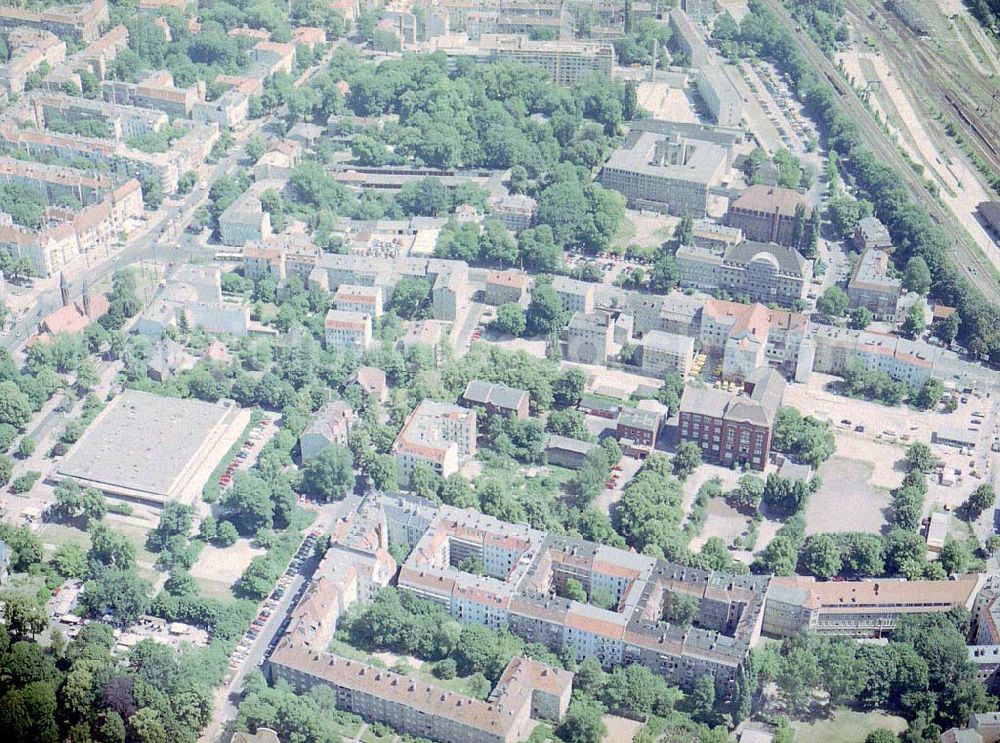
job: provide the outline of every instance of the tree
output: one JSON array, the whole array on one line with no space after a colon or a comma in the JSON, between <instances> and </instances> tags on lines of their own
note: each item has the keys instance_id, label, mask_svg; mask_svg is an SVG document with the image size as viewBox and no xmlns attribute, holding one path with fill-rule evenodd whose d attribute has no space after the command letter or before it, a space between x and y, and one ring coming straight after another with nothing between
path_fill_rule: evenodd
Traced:
<instances>
[{"instance_id":1,"label":"tree","mask_svg":"<svg viewBox=\"0 0 1000 743\"><path fill-rule=\"evenodd\" d=\"M938 338L948 346L955 341L960 325L960 318L957 312L952 312L950 315L935 324L934 331Z\"/></svg>"},{"instance_id":2,"label":"tree","mask_svg":"<svg viewBox=\"0 0 1000 743\"><path fill-rule=\"evenodd\" d=\"M553 236L552 228L548 225L543 225L523 230L518 237L518 250L526 268L536 272L549 272L557 270L562 263L562 253Z\"/></svg>"},{"instance_id":3,"label":"tree","mask_svg":"<svg viewBox=\"0 0 1000 743\"><path fill-rule=\"evenodd\" d=\"M64 578L77 579L83 578L87 575L88 569L86 553L79 545L71 543L64 543L57 548L52 558L52 564L59 575Z\"/></svg>"},{"instance_id":4,"label":"tree","mask_svg":"<svg viewBox=\"0 0 1000 743\"><path fill-rule=\"evenodd\" d=\"M817 311L829 317L841 317L847 309L849 302L847 295L843 290L836 286L832 286L825 290L821 296L816 300L816 307Z\"/></svg>"},{"instance_id":5,"label":"tree","mask_svg":"<svg viewBox=\"0 0 1000 743\"><path fill-rule=\"evenodd\" d=\"M935 408L940 401L944 393L944 386L942 382L935 378L929 378L920 390L912 399L913 404L917 407L924 410L930 410Z\"/></svg>"},{"instance_id":6,"label":"tree","mask_svg":"<svg viewBox=\"0 0 1000 743\"><path fill-rule=\"evenodd\" d=\"M603 710L596 702L583 698L572 702L563 721L556 730L559 739L568 743L599 743L608 732L603 720Z\"/></svg>"},{"instance_id":7,"label":"tree","mask_svg":"<svg viewBox=\"0 0 1000 743\"><path fill-rule=\"evenodd\" d=\"M391 454L377 454L367 459L365 463L365 472L372 480L374 486L377 490L384 491L394 490L398 487L397 480L398 474L396 460Z\"/></svg>"},{"instance_id":8,"label":"tree","mask_svg":"<svg viewBox=\"0 0 1000 743\"><path fill-rule=\"evenodd\" d=\"M430 285L425 279L403 278L396 284L389 306L399 316L406 319L416 319L430 294Z\"/></svg>"},{"instance_id":9,"label":"tree","mask_svg":"<svg viewBox=\"0 0 1000 743\"><path fill-rule=\"evenodd\" d=\"M307 462L303 469L302 486L303 491L324 501L340 500L354 488L353 460L350 451L343 446L332 445Z\"/></svg>"},{"instance_id":10,"label":"tree","mask_svg":"<svg viewBox=\"0 0 1000 743\"><path fill-rule=\"evenodd\" d=\"M674 475L680 479L683 480L702 464L701 448L694 442L686 441L678 445L672 464Z\"/></svg>"},{"instance_id":11,"label":"tree","mask_svg":"<svg viewBox=\"0 0 1000 743\"><path fill-rule=\"evenodd\" d=\"M899 738L896 733L884 728L879 728L870 732L866 737L864 743L898 743Z\"/></svg>"},{"instance_id":12,"label":"tree","mask_svg":"<svg viewBox=\"0 0 1000 743\"><path fill-rule=\"evenodd\" d=\"M48 622L45 609L34 596L11 592L0 593L0 615L3 619L3 624L14 639L25 639L41 633L46 629Z\"/></svg>"},{"instance_id":13,"label":"tree","mask_svg":"<svg viewBox=\"0 0 1000 743\"><path fill-rule=\"evenodd\" d=\"M247 141L245 145L245 150L247 155L251 162L256 163L267 150L267 143L261 135L257 134L253 134Z\"/></svg>"},{"instance_id":14,"label":"tree","mask_svg":"<svg viewBox=\"0 0 1000 743\"><path fill-rule=\"evenodd\" d=\"M872 313L865 307L858 307L851 310L849 314L849 324L852 329L863 330L869 326L873 321Z\"/></svg>"},{"instance_id":15,"label":"tree","mask_svg":"<svg viewBox=\"0 0 1000 743\"><path fill-rule=\"evenodd\" d=\"M932 281L931 273L926 262L922 256L913 256L907 261L902 278L902 285L906 291L914 292L921 295L926 295L930 289Z\"/></svg>"},{"instance_id":16,"label":"tree","mask_svg":"<svg viewBox=\"0 0 1000 743\"><path fill-rule=\"evenodd\" d=\"M689 698L691 715L695 720L706 724L713 719L716 694L714 677L709 674L704 674L698 678Z\"/></svg>"},{"instance_id":17,"label":"tree","mask_svg":"<svg viewBox=\"0 0 1000 743\"><path fill-rule=\"evenodd\" d=\"M526 328L526 315L521 306L515 303L507 303L502 305L498 308L496 318L491 325L501 332L507 334L515 336L519 336L523 334Z\"/></svg>"},{"instance_id":18,"label":"tree","mask_svg":"<svg viewBox=\"0 0 1000 743\"><path fill-rule=\"evenodd\" d=\"M933 455L929 446L921 442L917 442L908 447L905 457L905 461L909 470L927 474L932 470L936 464L936 459Z\"/></svg>"},{"instance_id":19,"label":"tree","mask_svg":"<svg viewBox=\"0 0 1000 743\"><path fill-rule=\"evenodd\" d=\"M696 597L676 592L671 592L664 610L663 620L684 627L690 626L696 618L700 608L699 602Z\"/></svg>"},{"instance_id":20,"label":"tree","mask_svg":"<svg viewBox=\"0 0 1000 743\"><path fill-rule=\"evenodd\" d=\"M588 601L587 594L582 585L578 580L569 577L566 581L562 595L566 598L575 601L585 603Z\"/></svg>"},{"instance_id":21,"label":"tree","mask_svg":"<svg viewBox=\"0 0 1000 743\"><path fill-rule=\"evenodd\" d=\"M831 578L841 571L842 561L839 547L832 536L825 534L819 534L808 537L804 543L800 560L800 564L805 572L820 578Z\"/></svg>"},{"instance_id":22,"label":"tree","mask_svg":"<svg viewBox=\"0 0 1000 743\"><path fill-rule=\"evenodd\" d=\"M553 401L559 406L571 406L576 404L582 396L586 383L586 377L580 370L573 368L563 373L552 383Z\"/></svg>"},{"instance_id":23,"label":"tree","mask_svg":"<svg viewBox=\"0 0 1000 743\"><path fill-rule=\"evenodd\" d=\"M32 413L32 407L28 399L13 381L0 382L0 424L8 424L19 430L23 429L30 420Z\"/></svg>"},{"instance_id":24,"label":"tree","mask_svg":"<svg viewBox=\"0 0 1000 743\"><path fill-rule=\"evenodd\" d=\"M759 507L761 503L765 485L764 481L760 476L748 473L741 476L737 488L732 492L733 500L736 504L744 509L752 511L756 511Z\"/></svg>"},{"instance_id":25,"label":"tree","mask_svg":"<svg viewBox=\"0 0 1000 743\"><path fill-rule=\"evenodd\" d=\"M227 547L235 544L239 537L238 531L231 521L222 521L218 524L216 540L220 546Z\"/></svg>"},{"instance_id":26,"label":"tree","mask_svg":"<svg viewBox=\"0 0 1000 743\"><path fill-rule=\"evenodd\" d=\"M993 507L996 499L996 494L991 484L985 484L980 485L971 493L966 502L965 506L970 519L975 521L985 511Z\"/></svg>"},{"instance_id":27,"label":"tree","mask_svg":"<svg viewBox=\"0 0 1000 743\"><path fill-rule=\"evenodd\" d=\"M550 283L539 280L532 289L531 298L527 313L527 328L533 335L546 335L561 328L565 323L562 302Z\"/></svg>"},{"instance_id":28,"label":"tree","mask_svg":"<svg viewBox=\"0 0 1000 743\"><path fill-rule=\"evenodd\" d=\"M131 569L108 568L99 571L96 577L86 583L82 600L90 613L99 616L106 612L112 615L112 622L118 626L123 627L131 625L143 614L147 613L150 605L151 585Z\"/></svg>"},{"instance_id":29,"label":"tree","mask_svg":"<svg viewBox=\"0 0 1000 743\"><path fill-rule=\"evenodd\" d=\"M813 691L820 685L821 673L818 660L815 654L801 638L792 638L793 642L783 642L781 659L775 680L790 712L794 714L801 714L807 710L810 704Z\"/></svg>"},{"instance_id":30,"label":"tree","mask_svg":"<svg viewBox=\"0 0 1000 743\"><path fill-rule=\"evenodd\" d=\"M901 332L906 336L912 339L922 335L926 328L926 324L924 316L924 309L921 302L915 302L908 310L905 319L901 328Z\"/></svg>"},{"instance_id":31,"label":"tree","mask_svg":"<svg viewBox=\"0 0 1000 743\"><path fill-rule=\"evenodd\" d=\"M12 459L5 454L0 453L0 486L5 485L9 482L12 475L14 463Z\"/></svg>"},{"instance_id":32,"label":"tree","mask_svg":"<svg viewBox=\"0 0 1000 743\"><path fill-rule=\"evenodd\" d=\"M518 256L518 247L505 226L497 219L489 218L484 222L482 232L479 239L479 252L482 259L492 263L507 266L513 265L516 261Z\"/></svg>"},{"instance_id":33,"label":"tree","mask_svg":"<svg viewBox=\"0 0 1000 743\"><path fill-rule=\"evenodd\" d=\"M239 470L234 476L232 485L226 494L222 504L226 512L228 521L219 524L220 539L223 525L230 522L241 533L249 535L255 534L258 530L272 528L274 509L269 488L266 482L255 472L247 473Z\"/></svg>"},{"instance_id":34,"label":"tree","mask_svg":"<svg viewBox=\"0 0 1000 743\"><path fill-rule=\"evenodd\" d=\"M113 530L103 524L97 524L91 531L91 546L87 556L90 563L123 571L131 571L136 566L136 549L124 534Z\"/></svg>"},{"instance_id":35,"label":"tree","mask_svg":"<svg viewBox=\"0 0 1000 743\"><path fill-rule=\"evenodd\" d=\"M23 459L30 457L34 453L36 446L35 440L31 437L26 435L22 437L19 443L18 450L18 456Z\"/></svg>"}]
</instances>

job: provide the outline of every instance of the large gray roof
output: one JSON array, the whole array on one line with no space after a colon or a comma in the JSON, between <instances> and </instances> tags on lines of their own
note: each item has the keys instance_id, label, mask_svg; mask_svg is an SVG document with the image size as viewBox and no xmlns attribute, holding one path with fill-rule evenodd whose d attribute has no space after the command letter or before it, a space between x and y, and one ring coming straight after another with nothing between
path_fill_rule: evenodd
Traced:
<instances>
[{"instance_id":1,"label":"large gray roof","mask_svg":"<svg viewBox=\"0 0 1000 743\"><path fill-rule=\"evenodd\" d=\"M773 243L766 243L746 240L741 243L731 246L726 250L723 260L726 263L746 266L756 257L762 254L769 257L777 264L779 273L799 277L805 276L807 261L796 249Z\"/></svg>"}]
</instances>

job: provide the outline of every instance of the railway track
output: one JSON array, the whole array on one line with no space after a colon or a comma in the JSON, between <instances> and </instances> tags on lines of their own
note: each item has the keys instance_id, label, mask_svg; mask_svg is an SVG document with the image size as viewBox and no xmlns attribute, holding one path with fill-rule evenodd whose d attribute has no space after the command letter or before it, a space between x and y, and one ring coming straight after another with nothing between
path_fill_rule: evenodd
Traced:
<instances>
[{"instance_id":1,"label":"railway track","mask_svg":"<svg viewBox=\"0 0 1000 743\"><path fill-rule=\"evenodd\" d=\"M879 161L894 168L896 173L918 203L925 207L932 219L955 237L953 248L949 255L953 263L966 280L992 302L1000 302L1000 287L993 277L992 266L967 234L955 215L936 201L925 189L923 179L914 173L909 163L863 104L856 91L843 81L837 68L805 31L792 31L800 51L815 71L823 76L832 86L837 94L845 112L856 124L863 143ZM760 0L787 29L798 29L799 25L779 0Z\"/></svg>"},{"instance_id":2,"label":"railway track","mask_svg":"<svg viewBox=\"0 0 1000 743\"><path fill-rule=\"evenodd\" d=\"M954 112L971 136L966 139L975 152L987 162L994 171L1000 173L1000 149L996 144L1000 139L1000 115L992 118L981 113L982 104L970 93L970 86L981 87L983 91L989 90L990 83L960 55L947 59L931 44L916 38L895 14L887 11L876 17L884 19L893 29L901 40L912 41L897 48L887 43L882 53L891 52L897 59L897 69L908 70L907 76L919 75L919 79L938 82L921 89L923 93L930 96L941 111L946 114ZM864 9L854 3L847 3L858 19L865 21ZM869 32L877 33L869 24Z\"/></svg>"}]
</instances>

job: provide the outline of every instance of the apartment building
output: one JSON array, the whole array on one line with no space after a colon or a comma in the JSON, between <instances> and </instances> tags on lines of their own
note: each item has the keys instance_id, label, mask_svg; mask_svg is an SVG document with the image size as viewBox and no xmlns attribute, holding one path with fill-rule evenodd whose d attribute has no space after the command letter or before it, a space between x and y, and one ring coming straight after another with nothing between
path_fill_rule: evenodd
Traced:
<instances>
[{"instance_id":1,"label":"apartment building","mask_svg":"<svg viewBox=\"0 0 1000 743\"><path fill-rule=\"evenodd\" d=\"M971 632L976 645L1000 645L1000 578L993 577L988 579L977 596L972 611L973 627Z\"/></svg>"},{"instance_id":2,"label":"apartment building","mask_svg":"<svg viewBox=\"0 0 1000 743\"><path fill-rule=\"evenodd\" d=\"M528 275L522 271L514 269L503 271L491 271L486 275L485 288L485 302L491 305L498 306L509 303L521 304L526 297L529 283Z\"/></svg>"},{"instance_id":3,"label":"apartment building","mask_svg":"<svg viewBox=\"0 0 1000 743\"><path fill-rule=\"evenodd\" d=\"M343 310L329 309L324 319L324 334L326 348L362 354L370 348L372 340L372 316L368 314Z\"/></svg>"},{"instance_id":4,"label":"apartment building","mask_svg":"<svg viewBox=\"0 0 1000 743\"><path fill-rule=\"evenodd\" d=\"M777 372L769 368L762 368L751 373L745 381L741 394L734 395L717 388L689 385L684 389L680 406L678 432L680 442L693 441L701 447L704 459L728 466L735 464L746 465L758 470L763 470L769 458L774 420L781 405L785 382Z\"/></svg>"},{"instance_id":5,"label":"apartment building","mask_svg":"<svg viewBox=\"0 0 1000 743\"><path fill-rule=\"evenodd\" d=\"M745 190L731 203L725 219L727 226L740 228L749 240L765 242L772 242L791 247L795 247L795 230L796 212L800 211L809 217L809 208L804 198L794 190L762 185L752 185Z\"/></svg>"},{"instance_id":6,"label":"apartment building","mask_svg":"<svg viewBox=\"0 0 1000 743\"><path fill-rule=\"evenodd\" d=\"M461 465L476 455L476 412L459 406L425 400L411 413L392 446L392 452L397 461L399 482L401 486L405 487L415 466L420 463L428 464L439 475L446 477L457 472Z\"/></svg>"},{"instance_id":7,"label":"apartment building","mask_svg":"<svg viewBox=\"0 0 1000 743\"><path fill-rule=\"evenodd\" d=\"M596 285L592 282L587 282L560 275L552 277L551 286L559 298L564 312L572 314L577 313L590 314L594 313Z\"/></svg>"},{"instance_id":8,"label":"apartment building","mask_svg":"<svg viewBox=\"0 0 1000 743\"><path fill-rule=\"evenodd\" d=\"M946 612L957 607L971 608L984 577L972 574L948 580L910 581L894 579L879 579L859 581L818 581L810 576L772 577L767 593L762 629L765 634L777 637L791 636L804 629L823 634L862 638L878 638L891 635L900 617L913 614Z\"/></svg>"},{"instance_id":9,"label":"apartment building","mask_svg":"<svg viewBox=\"0 0 1000 743\"><path fill-rule=\"evenodd\" d=\"M640 663L663 675L669 683L691 688L702 674L714 676L720 697L731 696L737 674L759 632L766 577L741 577L704 572L582 540L548 534L520 525L507 524L481 513L444 506L435 511L415 502L404 507L384 508L391 540L405 538L405 548L412 548L399 576L398 587L441 605L458 621L500 628L504 625L527 641L543 643L556 652L570 652L579 660L594 656L607 668L626 663ZM662 619L673 595L689 595L700 603L694 627L683 628ZM579 581L588 593L598 593L612 605L609 610L559 597L570 578ZM483 575L473 576L455 568L469 557L477 557L483 566ZM419 512L421 529L409 529Z\"/></svg>"},{"instance_id":10,"label":"apartment building","mask_svg":"<svg viewBox=\"0 0 1000 743\"><path fill-rule=\"evenodd\" d=\"M589 74L596 73L610 78L615 68L615 56L612 44L579 40L535 41L519 35L483 34L478 41L478 50L491 60L514 61L542 67L556 84L570 86Z\"/></svg>"},{"instance_id":11,"label":"apartment building","mask_svg":"<svg viewBox=\"0 0 1000 743\"><path fill-rule=\"evenodd\" d=\"M245 76L235 75L218 75L215 79L215 84L229 86L220 96L211 101L200 100L194 105L192 116L195 121L214 123L221 127L231 130L240 129L247 123L249 103L251 96L260 95L263 89L263 83L268 74L266 68L254 67Z\"/></svg>"},{"instance_id":12,"label":"apartment building","mask_svg":"<svg viewBox=\"0 0 1000 743\"><path fill-rule=\"evenodd\" d=\"M601 172L600 181L603 186L622 193L631 208L648 209L678 216L703 217L706 213L710 188L720 185L729 168L731 153L723 146L675 129L666 135L634 128L629 132L621 146L612 153Z\"/></svg>"},{"instance_id":13,"label":"apartment building","mask_svg":"<svg viewBox=\"0 0 1000 743\"><path fill-rule=\"evenodd\" d=\"M285 43L270 41L260 41L249 50L250 60L266 69L269 75L282 72L290 75L294 71L295 61L295 52L296 48L293 43Z\"/></svg>"},{"instance_id":14,"label":"apartment building","mask_svg":"<svg viewBox=\"0 0 1000 743\"><path fill-rule=\"evenodd\" d=\"M265 239L248 241L242 251L241 261L244 275L254 280L269 274L280 284L291 276L297 276L304 282L308 282L310 275L316 268L323 253L321 249L306 235L292 233L288 234L271 235Z\"/></svg>"},{"instance_id":15,"label":"apartment building","mask_svg":"<svg viewBox=\"0 0 1000 743\"><path fill-rule=\"evenodd\" d=\"M471 290L468 278L468 266L465 262L449 261L447 267L442 268L435 277L432 287L432 314L436 320L455 321L467 308L471 294Z\"/></svg>"},{"instance_id":16,"label":"apartment building","mask_svg":"<svg viewBox=\"0 0 1000 743\"><path fill-rule=\"evenodd\" d=\"M336 445L344 447L348 446L348 437L356 417L351 407L342 400L332 400L323 404L313 416L299 438L301 461L304 463L316 457L331 446Z\"/></svg>"},{"instance_id":17,"label":"apartment building","mask_svg":"<svg viewBox=\"0 0 1000 743\"><path fill-rule=\"evenodd\" d=\"M761 304L747 305L710 298L705 300L700 315L700 323L697 335L703 350L717 355L721 353L723 362L723 377L728 380L748 378L753 371L770 364L786 373L795 373L803 344L809 336L810 324L807 315L770 309Z\"/></svg>"},{"instance_id":18,"label":"apartment building","mask_svg":"<svg viewBox=\"0 0 1000 743\"><path fill-rule=\"evenodd\" d=\"M110 66L117 58L121 51L128 48L128 33L125 25L119 25L112 28L83 49L67 57L62 64L53 67L44 80L47 90L52 91L61 90L63 85L69 83L82 90L80 71L88 70L100 80L106 79Z\"/></svg>"},{"instance_id":19,"label":"apartment building","mask_svg":"<svg viewBox=\"0 0 1000 743\"><path fill-rule=\"evenodd\" d=\"M100 84L103 98L107 102L123 105L129 105L161 111L172 119L184 119L191 118L195 104L204 98L203 85L197 83L185 88L175 87L173 76L169 71L156 71L147 74L135 83L120 81L106 80Z\"/></svg>"},{"instance_id":20,"label":"apartment building","mask_svg":"<svg viewBox=\"0 0 1000 743\"><path fill-rule=\"evenodd\" d=\"M535 199L524 194L507 194L500 197L491 198L488 202L491 211L512 233L517 234L531 227L537 210L537 203Z\"/></svg>"},{"instance_id":21,"label":"apartment building","mask_svg":"<svg viewBox=\"0 0 1000 743\"><path fill-rule=\"evenodd\" d=\"M643 373L651 376L662 377L670 373L674 373L686 376L690 371L694 357L694 338L656 330L648 332L643 336L641 346L641 366Z\"/></svg>"},{"instance_id":22,"label":"apartment building","mask_svg":"<svg viewBox=\"0 0 1000 743\"><path fill-rule=\"evenodd\" d=\"M220 214L218 219L220 243L230 246L242 246L252 241L265 241L271 236L272 231L269 213L264 210L257 191L252 189L241 195Z\"/></svg>"},{"instance_id":23,"label":"apartment building","mask_svg":"<svg viewBox=\"0 0 1000 743\"><path fill-rule=\"evenodd\" d=\"M613 356L615 325L613 318L609 313L599 311L592 313L575 312L567 326L567 358L571 361L587 364L604 364L609 356Z\"/></svg>"},{"instance_id":24,"label":"apartment building","mask_svg":"<svg viewBox=\"0 0 1000 743\"><path fill-rule=\"evenodd\" d=\"M37 231L14 223L10 215L0 214L0 249L14 257L29 260L39 275L48 276L54 274L79 257L101 248L107 249L129 225L131 220L140 218L144 212L140 183L130 179L117 187L105 176L92 176L84 171L2 157L0 161L0 182L17 184L33 188L51 204L46 212L46 223ZM63 198L71 198L80 203L77 210L60 205Z\"/></svg>"},{"instance_id":25,"label":"apartment building","mask_svg":"<svg viewBox=\"0 0 1000 743\"><path fill-rule=\"evenodd\" d=\"M378 286L363 286L347 284L340 284L333 296L333 305L335 309L367 314L375 318L381 317L383 310L382 288Z\"/></svg>"},{"instance_id":26,"label":"apartment building","mask_svg":"<svg viewBox=\"0 0 1000 743\"><path fill-rule=\"evenodd\" d=\"M711 249L681 245L675 254L682 286L708 291L725 291L732 294L744 295L754 302L789 305L804 298L812 275L811 264L796 249L773 243L761 243L749 239L728 248L721 254Z\"/></svg>"},{"instance_id":27,"label":"apartment building","mask_svg":"<svg viewBox=\"0 0 1000 743\"><path fill-rule=\"evenodd\" d=\"M66 44L53 34L47 31L24 28L17 28L10 31L6 39L9 53L7 62L0 66L0 87L7 95L18 95L24 92L28 77L32 73L38 71L44 63L51 68L59 66L66 58Z\"/></svg>"},{"instance_id":28,"label":"apartment building","mask_svg":"<svg viewBox=\"0 0 1000 743\"><path fill-rule=\"evenodd\" d=\"M742 230L706 220L696 220L693 225L692 231L693 245L723 252L727 249L743 242L745 238Z\"/></svg>"},{"instance_id":29,"label":"apartment building","mask_svg":"<svg viewBox=\"0 0 1000 743\"><path fill-rule=\"evenodd\" d=\"M49 32L62 38L71 37L88 44L97 39L102 25L106 24L110 18L105 0L93 0L87 4L51 7L43 10L30 10L14 6L0 7L0 28L11 29L22 27Z\"/></svg>"},{"instance_id":30,"label":"apartment building","mask_svg":"<svg viewBox=\"0 0 1000 743\"><path fill-rule=\"evenodd\" d=\"M876 217L870 216L859 219L852 234L852 243L856 249L863 252L873 249L880 250L889 250L893 247L892 239L887 227Z\"/></svg>"},{"instance_id":31,"label":"apartment building","mask_svg":"<svg viewBox=\"0 0 1000 743\"><path fill-rule=\"evenodd\" d=\"M876 320L895 321L897 304L902 288L901 279L890 274L890 259L888 253L876 248L869 248L862 253L847 285L847 294L852 308L867 308Z\"/></svg>"},{"instance_id":32,"label":"apartment building","mask_svg":"<svg viewBox=\"0 0 1000 743\"><path fill-rule=\"evenodd\" d=\"M470 380L461 398L462 404L469 408L482 407L488 415L500 414L506 417L514 417L524 420L528 419L530 394L525 390L509 387L501 383L492 383L481 380Z\"/></svg>"},{"instance_id":33,"label":"apartment building","mask_svg":"<svg viewBox=\"0 0 1000 743\"><path fill-rule=\"evenodd\" d=\"M896 336L829 326L816 326L811 336L816 350L812 370L827 374L842 375L854 364L867 371L884 372L892 378L914 388L922 387L934 373L941 352L939 348L920 340L913 341Z\"/></svg>"},{"instance_id":34,"label":"apartment building","mask_svg":"<svg viewBox=\"0 0 1000 743\"><path fill-rule=\"evenodd\" d=\"M159 180L165 193L175 193L180 173L198 166L208 154L219 135L215 125L191 125L185 134L173 142L170 151L149 153L128 145L129 138L158 131L167 121L167 115L158 111L52 94L36 95L23 100L0 119L0 148L7 150L24 150L35 159L54 157L67 160L84 159L96 165L103 165L119 176L148 180ZM112 138L88 137L46 129L46 117L54 117L58 121L101 120L111 128Z\"/></svg>"}]
</instances>

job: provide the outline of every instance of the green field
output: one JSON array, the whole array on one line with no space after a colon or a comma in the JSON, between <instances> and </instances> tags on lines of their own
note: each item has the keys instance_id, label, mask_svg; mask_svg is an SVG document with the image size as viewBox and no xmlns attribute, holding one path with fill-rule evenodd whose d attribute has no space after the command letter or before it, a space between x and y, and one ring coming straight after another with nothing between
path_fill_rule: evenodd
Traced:
<instances>
[{"instance_id":1,"label":"green field","mask_svg":"<svg viewBox=\"0 0 1000 743\"><path fill-rule=\"evenodd\" d=\"M870 732L878 728L885 728L897 733L904 731L907 727L906 721L902 718L878 712L864 714L847 710L838 710L828 719L811 723L793 722L792 725L796 732L796 743L858 743L864 740Z\"/></svg>"}]
</instances>

